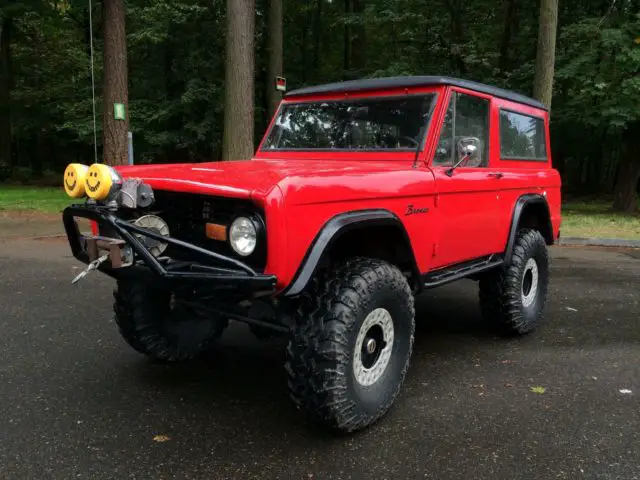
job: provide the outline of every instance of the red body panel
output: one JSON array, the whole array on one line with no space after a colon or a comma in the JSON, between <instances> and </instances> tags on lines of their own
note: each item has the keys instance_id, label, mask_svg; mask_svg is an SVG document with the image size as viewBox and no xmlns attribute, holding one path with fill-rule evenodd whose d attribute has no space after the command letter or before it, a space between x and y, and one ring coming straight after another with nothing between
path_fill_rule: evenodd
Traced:
<instances>
[{"instance_id":1,"label":"red body panel","mask_svg":"<svg viewBox=\"0 0 640 480\"><path fill-rule=\"evenodd\" d=\"M405 227L409 235L419 268L425 271L429 268L435 235L430 229L428 215L403 216L409 204L434 210L434 185L432 172L427 168L412 169L410 164L364 163L360 168L328 174L290 177L283 181L280 186L285 203L285 218L287 237L287 261L284 265L268 260L268 270L277 274L279 283L284 287L291 281L311 244L326 222L338 214L356 210L385 208L404 220Z\"/></svg>"},{"instance_id":2,"label":"red body panel","mask_svg":"<svg viewBox=\"0 0 640 480\"><path fill-rule=\"evenodd\" d=\"M148 166L119 167L122 176L141 178L155 189L170 190L250 199L264 209L267 227L268 249L266 273L276 274L279 288L285 288L294 277L311 244L327 221L338 214L356 210L380 208L392 211L402 220L411 241L418 268L422 272L505 250L515 204L520 196L530 193L546 195L551 212L554 238L558 237L560 225L560 177L551 165L551 154L547 162L501 160L498 126L500 107L544 117L548 133L548 116L546 111L472 92L467 93L490 99L490 139L488 167L478 168L459 167L450 178L445 173L446 168L431 165L450 94L454 87L437 87L379 91L349 94L349 98L431 92L437 92L437 106L433 114L424 148L418 158L417 168L411 168L415 158L414 152L300 151L258 151L252 161ZM304 98L296 97L294 102L345 98L345 93ZM418 208L430 208L427 214L405 216L409 203ZM547 132L547 153L550 148Z\"/></svg>"},{"instance_id":3,"label":"red body panel","mask_svg":"<svg viewBox=\"0 0 640 480\"><path fill-rule=\"evenodd\" d=\"M441 233L437 241L435 258L431 267L436 268L503 251L506 246L516 201L523 195L532 193L546 196L551 213L554 238L559 235L560 223L560 175L552 166L551 154L546 162L536 161L519 161L500 159L500 137L498 125L500 107L544 118L547 135L547 152L551 152L548 130L548 112L524 105L459 88L448 88L434 114L435 125L429 135L433 142L424 159L434 171L438 196L438 225ZM444 173L448 168L432 164L435 148L450 96L453 90L490 100L489 142L489 163L487 167L459 167L450 178Z\"/></svg>"}]
</instances>

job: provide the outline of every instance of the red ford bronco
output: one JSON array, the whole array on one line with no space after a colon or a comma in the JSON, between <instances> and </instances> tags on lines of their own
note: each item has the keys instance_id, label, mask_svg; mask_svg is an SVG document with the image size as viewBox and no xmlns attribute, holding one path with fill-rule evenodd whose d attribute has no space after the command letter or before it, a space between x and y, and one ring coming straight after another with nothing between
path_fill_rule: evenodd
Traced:
<instances>
[{"instance_id":1,"label":"red ford bronco","mask_svg":"<svg viewBox=\"0 0 640 480\"><path fill-rule=\"evenodd\" d=\"M63 219L73 256L90 266L80 276L96 269L116 279L115 318L124 339L138 352L163 361L186 361L211 350L230 320L246 322L257 336L289 335L285 366L292 400L315 421L337 430L352 431L367 427L386 413L401 389L413 349L415 294L463 278L478 280L481 314L489 326L505 334L525 334L538 325L544 311L549 275L548 249L560 236L561 180L551 161L548 112L541 103L519 94L470 81L439 77L403 77L359 80L300 89L286 94L252 161L118 167L70 165L65 172L64 187L71 197L88 199L65 209ZM93 232L80 233L76 218L91 219Z\"/></svg>"}]
</instances>

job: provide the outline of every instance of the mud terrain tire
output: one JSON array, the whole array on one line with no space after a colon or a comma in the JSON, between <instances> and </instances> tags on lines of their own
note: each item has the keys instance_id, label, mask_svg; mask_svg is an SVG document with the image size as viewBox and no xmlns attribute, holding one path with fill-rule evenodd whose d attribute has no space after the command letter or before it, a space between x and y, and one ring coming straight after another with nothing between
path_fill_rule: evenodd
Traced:
<instances>
[{"instance_id":1,"label":"mud terrain tire","mask_svg":"<svg viewBox=\"0 0 640 480\"><path fill-rule=\"evenodd\" d=\"M407 280L396 267L379 260L356 258L322 277L316 278L301 300L296 315L296 323L287 351L286 367L290 394L294 402L315 423L333 430L351 432L365 428L380 419L390 408L399 392L409 365L414 339L414 299Z\"/></svg>"},{"instance_id":2,"label":"mud terrain tire","mask_svg":"<svg viewBox=\"0 0 640 480\"><path fill-rule=\"evenodd\" d=\"M488 273L480 279L480 305L483 317L490 328L498 333L509 336L525 335L535 329L542 320L547 296L549 276L549 261L546 243L539 231L531 229L521 229L517 234L511 260L509 265Z\"/></svg>"},{"instance_id":3,"label":"mud terrain tire","mask_svg":"<svg viewBox=\"0 0 640 480\"><path fill-rule=\"evenodd\" d=\"M228 324L228 321L208 316L187 307L176 306L175 298L170 291L147 284L136 282L119 281L114 294L114 303L115 321L124 340L137 351L154 359L166 362L179 362L193 359L211 350Z\"/></svg>"}]
</instances>

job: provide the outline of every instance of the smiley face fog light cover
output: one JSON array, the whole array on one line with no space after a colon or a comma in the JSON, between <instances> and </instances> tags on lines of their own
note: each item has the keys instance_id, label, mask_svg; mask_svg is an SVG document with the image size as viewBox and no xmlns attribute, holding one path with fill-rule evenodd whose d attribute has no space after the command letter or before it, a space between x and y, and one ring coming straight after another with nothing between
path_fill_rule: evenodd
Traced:
<instances>
[{"instance_id":1,"label":"smiley face fog light cover","mask_svg":"<svg viewBox=\"0 0 640 480\"><path fill-rule=\"evenodd\" d=\"M67 166L64 173L63 184L65 191L70 198L82 198L85 194L85 183L89 167L85 165L74 163Z\"/></svg>"},{"instance_id":2,"label":"smiley face fog light cover","mask_svg":"<svg viewBox=\"0 0 640 480\"><path fill-rule=\"evenodd\" d=\"M95 163L89 168L86 176L85 189L87 196L95 200L104 200L116 193L122 187L122 179L116 171L107 165Z\"/></svg>"}]
</instances>

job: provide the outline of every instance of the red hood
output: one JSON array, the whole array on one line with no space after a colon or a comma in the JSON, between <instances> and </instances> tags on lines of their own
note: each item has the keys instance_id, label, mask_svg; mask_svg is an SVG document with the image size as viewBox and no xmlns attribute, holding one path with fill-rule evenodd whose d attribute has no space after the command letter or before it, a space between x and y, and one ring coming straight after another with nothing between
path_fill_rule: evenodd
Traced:
<instances>
[{"instance_id":1,"label":"red hood","mask_svg":"<svg viewBox=\"0 0 640 480\"><path fill-rule=\"evenodd\" d=\"M253 196L266 196L279 182L288 177L325 176L339 173L352 175L398 169L400 165L396 162L378 162L331 160L260 160L217 162L190 164L175 164L128 166L116 167L122 176L140 178L154 188L162 190L168 190L246 198Z\"/></svg>"}]
</instances>

